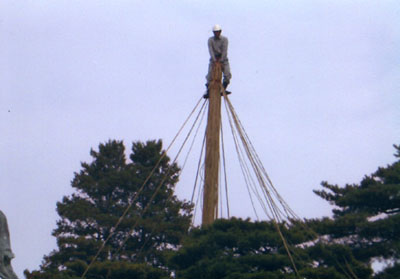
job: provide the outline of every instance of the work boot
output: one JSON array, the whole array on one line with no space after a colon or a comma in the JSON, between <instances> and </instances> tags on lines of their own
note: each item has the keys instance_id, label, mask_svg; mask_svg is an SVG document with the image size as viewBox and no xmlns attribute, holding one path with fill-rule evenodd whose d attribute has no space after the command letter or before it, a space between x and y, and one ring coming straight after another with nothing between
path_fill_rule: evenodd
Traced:
<instances>
[{"instance_id":1,"label":"work boot","mask_svg":"<svg viewBox=\"0 0 400 279\"><path fill-rule=\"evenodd\" d=\"M226 89L229 84L229 82L225 81L224 80L223 85L222 83L224 90L225 88L225 92L227 95L231 94L231 92L226 90ZM221 92L221 97L223 95Z\"/></svg>"},{"instance_id":2,"label":"work boot","mask_svg":"<svg viewBox=\"0 0 400 279\"><path fill-rule=\"evenodd\" d=\"M206 88L206 92L203 96L204 99L208 99L209 97L209 90L208 85L210 84L207 83L205 84Z\"/></svg>"}]
</instances>

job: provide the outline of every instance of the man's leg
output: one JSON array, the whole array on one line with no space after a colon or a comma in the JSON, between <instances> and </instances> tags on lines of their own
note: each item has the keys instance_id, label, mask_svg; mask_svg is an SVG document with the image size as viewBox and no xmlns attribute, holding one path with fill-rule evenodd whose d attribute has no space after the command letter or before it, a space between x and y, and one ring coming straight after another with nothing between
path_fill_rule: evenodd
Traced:
<instances>
[{"instance_id":1,"label":"man's leg","mask_svg":"<svg viewBox=\"0 0 400 279\"><path fill-rule=\"evenodd\" d=\"M223 83L227 85L230 83L230 80L232 76L231 74L229 62L230 61L226 60L222 62L223 79Z\"/></svg>"},{"instance_id":2,"label":"man's leg","mask_svg":"<svg viewBox=\"0 0 400 279\"><path fill-rule=\"evenodd\" d=\"M213 64L212 60L209 61L208 72L206 76L206 84L210 84L212 79L212 74Z\"/></svg>"},{"instance_id":3,"label":"man's leg","mask_svg":"<svg viewBox=\"0 0 400 279\"><path fill-rule=\"evenodd\" d=\"M223 79L223 85L224 89L226 89L230 82L230 80L232 76L230 71L230 67L229 62L230 61L226 60L222 63ZM232 92L226 91L227 94L229 94Z\"/></svg>"},{"instance_id":4,"label":"man's leg","mask_svg":"<svg viewBox=\"0 0 400 279\"><path fill-rule=\"evenodd\" d=\"M206 76L206 82L205 87L206 85L206 90L207 90L203 97L206 98L210 97L209 96L209 89L208 87L211 82L212 78L212 74L213 64L212 60L210 59L209 63L208 72Z\"/></svg>"}]
</instances>

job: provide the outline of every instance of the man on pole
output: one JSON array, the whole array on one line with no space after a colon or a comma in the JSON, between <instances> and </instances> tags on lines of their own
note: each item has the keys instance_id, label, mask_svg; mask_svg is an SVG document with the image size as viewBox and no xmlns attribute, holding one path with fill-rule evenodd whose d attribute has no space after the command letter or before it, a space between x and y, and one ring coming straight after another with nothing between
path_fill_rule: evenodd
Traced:
<instances>
[{"instance_id":1,"label":"man on pole","mask_svg":"<svg viewBox=\"0 0 400 279\"><path fill-rule=\"evenodd\" d=\"M213 36L208 39L208 47L210 55L210 60L209 64L208 73L206 77L207 81L206 85L207 89L207 93L204 95L204 99L209 97L208 87L211 82L212 76L212 70L213 66L217 61L221 64L223 75L223 86L225 90L230 83L231 75L229 61L227 56L228 50L228 39L221 35L222 29L220 25L216 24L213 28ZM226 91L226 94L230 94L232 92Z\"/></svg>"}]
</instances>

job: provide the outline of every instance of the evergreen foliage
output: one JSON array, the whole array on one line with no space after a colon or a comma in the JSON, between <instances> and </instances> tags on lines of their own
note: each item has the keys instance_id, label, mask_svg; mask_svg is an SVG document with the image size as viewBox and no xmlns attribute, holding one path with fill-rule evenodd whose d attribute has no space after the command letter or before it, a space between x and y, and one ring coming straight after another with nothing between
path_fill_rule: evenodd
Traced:
<instances>
[{"instance_id":1,"label":"evergreen foliage","mask_svg":"<svg viewBox=\"0 0 400 279\"><path fill-rule=\"evenodd\" d=\"M57 211L60 217L53 234L57 239L58 248L45 257L39 271L25 272L26 278L39 279L78 279L106 239L113 234L87 275L87 279L126 279L130 278L157 279L175 278L182 279L256 279L261 278L298 279L296 273L273 221L253 222L236 218L217 220L211 225L190 229L192 205L177 198L173 192L178 179L179 169L176 164L172 164L167 156L162 157L162 141L134 142L128 161L125 155L125 147L121 141L109 141L99 145L99 151L91 150L92 162L82 164L82 169L75 174L71 184L75 191L72 195L64 197L57 205ZM319 278L340 279L355 278L372 279L400 279L400 159L391 164L379 169L370 176L365 176L360 183L342 187L323 182L323 190L314 192L334 206L333 217L284 223L278 225L288 244L300 278L315 279ZM377 259L386 261L388 267L376 274L372 274L371 263ZM112 232L113 227L130 204L132 205L116 231ZM396 157L400 158L400 147L395 145ZM152 173L151 178L144 184L145 180ZM153 167L160 161L159 167Z\"/></svg>"},{"instance_id":2,"label":"evergreen foliage","mask_svg":"<svg viewBox=\"0 0 400 279\"><path fill-rule=\"evenodd\" d=\"M113 227L131 203L133 203L126 216L105 246L86 278L163 278L169 274L165 270L165 251L176 249L182 238L187 233L191 220L192 204L178 200L173 191L178 179L179 167L175 164L171 164L167 156L163 157L137 199L133 199L162 156L162 141L137 142L133 144L130 162L126 159L124 144L120 141L111 140L99 146L99 151L91 150L92 162L82 164L82 170L74 175L72 186L76 191L71 195L64 197L57 205L57 211L60 217L53 234L57 239L58 249L46 256L40 270L31 273L26 272L27 278L50 278L63 279L79 277L104 242L112 232ZM161 188L150 205L151 198L159 187ZM148 210L143 212L148 205Z\"/></svg>"},{"instance_id":3,"label":"evergreen foliage","mask_svg":"<svg viewBox=\"0 0 400 279\"><path fill-rule=\"evenodd\" d=\"M376 172L369 176L365 176L359 184L349 185L342 187L323 182L322 185L325 189L321 191L314 191L315 193L335 206L333 219L329 218L325 218L321 220L315 220L310 223L315 230L322 235L328 237L330 241L338 243L343 243L350 247L355 257L367 265L371 264L375 260L382 260L388 262L388 268L376 276L376 278L400 278L399 274L400 252L400 159L391 164L385 167L378 168ZM400 146L394 145L396 152L395 157L400 158Z\"/></svg>"},{"instance_id":4,"label":"evergreen foliage","mask_svg":"<svg viewBox=\"0 0 400 279\"><path fill-rule=\"evenodd\" d=\"M193 229L183 243L182 248L171 256L170 262L171 268L175 270L176 278L189 279L221 279L234 278L238 279L273 278L298 278L294 272L294 268L278 234L275 223L271 222L255 222L233 218L229 220L220 219L215 221L212 225L201 228ZM347 278L349 270L361 278L369 278L372 272L370 268L364 266L353 257L350 250L345 246L336 244L332 245L316 244L307 245L315 237L299 222L295 222L291 225L280 224L280 229L291 246L291 252L301 278L324 278L341 279Z\"/></svg>"}]
</instances>

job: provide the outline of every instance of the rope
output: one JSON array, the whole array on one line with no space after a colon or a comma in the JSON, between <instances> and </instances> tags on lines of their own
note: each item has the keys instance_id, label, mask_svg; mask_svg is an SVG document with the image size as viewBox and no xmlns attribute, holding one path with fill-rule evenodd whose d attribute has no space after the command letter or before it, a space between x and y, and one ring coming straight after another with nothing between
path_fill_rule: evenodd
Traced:
<instances>
[{"instance_id":1,"label":"rope","mask_svg":"<svg viewBox=\"0 0 400 279\"><path fill-rule=\"evenodd\" d=\"M198 126L194 135L193 138L192 142L185 158L185 160L181 168L180 173L182 173L186 165L188 159L193 147L196 138L204 118L205 112L205 107L206 102L204 102L202 107L200 109L199 116L201 113L201 117ZM149 236L144 243L140 249L137 257L139 258L140 253L141 253L145 246L151 238L155 230L154 226ZM173 192L171 192L167 199L165 201L165 207L169 199L173 196ZM193 128L189 131L189 132L186 138L188 139L193 129ZM198 119L198 117L197 117L192 127L194 127ZM133 233L132 228L127 238ZM125 241L120 247L120 248L124 245ZM116 254L121 250L119 249ZM186 144L183 144L182 148L183 150L183 146Z\"/></svg>"},{"instance_id":2,"label":"rope","mask_svg":"<svg viewBox=\"0 0 400 279\"><path fill-rule=\"evenodd\" d=\"M114 234L116 230L129 211L130 209L137 199L147 183L158 167L161 162L166 156L167 153L172 146L175 141L195 111L203 98L201 97L187 118L184 122L176 135L166 150L160 157L160 158L140 188L134 196L132 200L127 207L114 226L112 227L108 236L102 243L99 249L81 276L81 279L84 279L86 275L90 268L96 260L104 248L106 244L111 238Z\"/></svg>"},{"instance_id":3,"label":"rope","mask_svg":"<svg viewBox=\"0 0 400 279\"><path fill-rule=\"evenodd\" d=\"M156 196L164 183L167 179L170 172L177 160L184 147L190 136L201 114L202 110L204 107L204 102L203 105L196 118L185 139L177 154L175 158L168 168L166 173L156 189L146 206L143 210L142 213L142 217L144 214L148 209L151 205ZM138 219L133 226L130 231L121 244L119 248L116 253L117 254L118 254L129 238L130 236L134 231L140 220L141 219Z\"/></svg>"},{"instance_id":4,"label":"rope","mask_svg":"<svg viewBox=\"0 0 400 279\"><path fill-rule=\"evenodd\" d=\"M257 220L260 220L256 210L250 189L251 187L252 178L250 174L249 170L246 164L244 164L244 160L242 158L243 156L242 151L238 142L236 131L234 128L231 117L229 113L229 110L226 108L227 113L229 121L231 127L231 131L233 138L237 155L238 155L238 159L244 178L245 182L248 192L252 206L254 212L256 216ZM263 206L263 202L259 199L260 204ZM226 107L226 103L225 101L225 105Z\"/></svg>"},{"instance_id":5,"label":"rope","mask_svg":"<svg viewBox=\"0 0 400 279\"><path fill-rule=\"evenodd\" d=\"M287 242L280 229L278 223L282 222L281 212L277 206L267 186L270 186L270 188L274 189L270 179L269 179L268 175L264 176L268 179L263 179L264 170L260 161L259 161L254 149L237 116L229 99L225 93L224 96L234 123L246 153L249 161L253 168L256 177L259 183L264 191L265 200L273 216L273 223L282 241L297 277L300 277L295 263L292 256ZM281 202L281 206L285 207L286 204Z\"/></svg>"},{"instance_id":6,"label":"rope","mask_svg":"<svg viewBox=\"0 0 400 279\"><path fill-rule=\"evenodd\" d=\"M298 220L300 224L318 238L318 235L311 229L306 226L280 195L274 186L259 157L235 111L227 95L224 93L225 105L230 122L230 123L233 121L235 127L247 155L248 160L252 167L255 175L263 191L264 197L268 207L273 216L272 220L281 239L295 272L297 277L301 277L300 276L294 261L293 255L296 255L295 251L291 249L279 226L285 217L290 223L292 219L294 220ZM237 137L233 131L234 136L235 144L238 154L240 163L246 166L241 166L242 170L245 170L244 175L246 183L254 180L245 177L249 175L247 166L244 162L243 158L240 158L243 154L240 147L237 146ZM358 278L351 268L345 258L345 265L350 274L336 261L345 276L351 279ZM262 203L260 197L256 194L256 196L261 203L261 205L267 215L269 215ZM279 202L280 207L277 206L275 199ZM252 188L255 193L258 193L257 189ZM233 130L233 125L231 124L231 129Z\"/></svg>"},{"instance_id":7,"label":"rope","mask_svg":"<svg viewBox=\"0 0 400 279\"><path fill-rule=\"evenodd\" d=\"M185 167L190 154L192 149L194 145L194 143L200 128L205 116L206 108L208 106L205 106L206 102L204 102L202 108L201 106L200 113L201 111L203 112L200 119L199 124L195 133L190 147L184 162L182 166L181 171L182 172L184 168Z\"/></svg>"},{"instance_id":8,"label":"rope","mask_svg":"<svg viewBox=\"0 0 400 279\"><path fill-rule=\"evenodd\" d=\"M290 220L299 220L300 225L309 230L319 239L318 235L311 229L305 225L280 195L274 186L244 128L224 89L223 92L224 102L239 162L253 209L257 219L259 219L254 201L253 196L257 199L264 212L274 225L283 243L286 253L287 253L296 276L300 278L293 256L296 254L292 247L285 238L279 224L284 223L285 218L289 222L294 223ZM165 157L189 120L197 109L202 99L202 96L184 122L168 147L161 155L160 158L142 185L132 198L127 207L116 223L111 229L107 238L103 241L101 246L83 273L80 279L84 279L87 273L117 229L139 196L161 162ZM155 190L149 201L141 213L142 218L146 212L147 212L176 162L197 123L199 123L190 146L180 173L181 173L187 162L205 114L207 101L204 101L188 133L175 158L170 165L160 183ZM229 219L230 217L230 210L229 206L226 165L223 130L221 122L221 128L223 168L225 181L225 190L227 206L227 213ZM201 162L205 148L205 144L206 134L204 134L203 142L198 163L195 182L190 203L194 203L193 202L200 175ZM140 220L139 217L123 241L114 255L118 255L122 248L133 233ZM201 209L202 204L199 200L204 190L204 187L199 187L193 215L192 224L193 225L197 211L198 205ZM341 264L336 261L345 276L351 278L357 278L345 258L345 265L350 274L348 274ZM137 254L139 256L154 232L156 227L153 227L148 238L144 241L143 245ZM220 201L221 215L223 207L221 197ZM170 195L165 202L174 195L172 190ZM252 172L256 178L256 182L251 174ZM222 196L222 188L220 187L220 196ZM250 171L249 164L254 171ZM261 193L258 191L261 186Z\"/></svg>"},{"instance_id":9,"label":"rope","mask_svg":"<svg viewBox=\"0 0 400 279\"><path fill-rule=\"evenodd\" d=\"M191 201L193 204L194 194L196 189L198 177L199 177L201 162L202 157L203 155L205 144L206 137L206 133L204 133L203 141L201 151L200 153L198 165L196 175L195 184L193 189L192 198L191 196Z\"/></svg>"},{"instance_id":10,"label":"rope","mask_svg":"<svg viewBox=\"0 0 400 279\"><path fill-rule=\"evenodd\" d=\"M205 149L206 134L205 132L203 139L203 141L200 155L199 159L198 164L196 175L195 182L193 190L191 199L191 203L193 203L195 193L197 184L197 182L199 178L203 153ZM201 193L202 187L199 187L199 192L195 205L192 223L192 227L193 226L195 219L196 214L197 212L197 208L199 203L199 199L201 195Z\"/></svg>"},{"instance_id":11,"label":"rope","mask_svg":"<svg viewBox=\"0 0 400 279\"><path fill-rule=\"evenodd\" d=\"M230 212L228 194L228 187L226 167L225 151L224 144L224 140L222 123L221 121L221 135L222 149L223 165L224 175L225 189L227 208L227 214L228 220L230 217ZM222 201L222 198L221 199Z\"/></svg>"}]
</instances>

